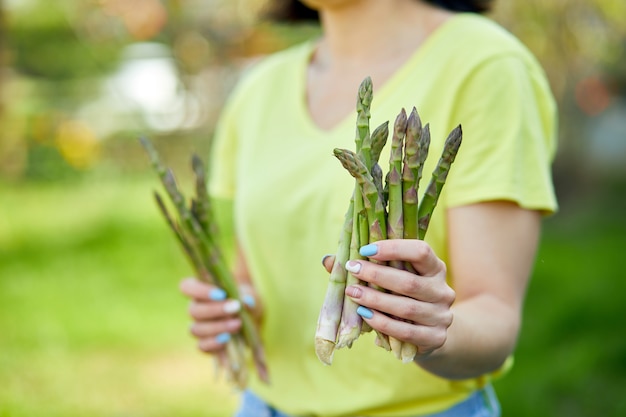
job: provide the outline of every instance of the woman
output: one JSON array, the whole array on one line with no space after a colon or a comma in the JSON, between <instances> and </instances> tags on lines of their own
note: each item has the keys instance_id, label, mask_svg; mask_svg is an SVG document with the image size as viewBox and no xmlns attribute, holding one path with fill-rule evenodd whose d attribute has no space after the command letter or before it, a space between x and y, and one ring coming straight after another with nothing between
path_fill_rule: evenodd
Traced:
<instances>
[{"instance_id":1,"label":"woman","mask_svg":"<svg viewBox=\"0 0 626 417\"><path fill-rule=\"evenodd\" d=\"M507 32L478 13L488 9L491 1L347 0L305 0L305 4L319 13L323 37L269 56L244 76L223 112L216 136L211 191L217 202L233 208L238 247L237 276L255 298L254 309L261 321L271 385L252 379L238 416L484 416L500 415L489 381L493 374L505 370L516 345L524 297L540 233L541 215L557 210L549 168L555 149L555 105L543 72L529 52ZM314 354L314 331L327 284L318 262L321 255L334 251L354 182L331 154L334 147L354 149L355 99L359 84L368 75L374 83L371 126L394 120L400 109L416 107L424 123L430 123L432 142L424 173L432 171L447 133L460 122L465 137L424 240L386 240L363 249L370 260L400 260L414 264L417 275L366 261L351 261L346 265L356 277L394 292L386 295L364 286L349 286L345 293L361 306L360 314L372 328L418 347L414 363L404 364L374 343L374 332L362 335L351 348L336 351L332 366L323 366ZM194 320L192 331L201 350L214 354L222 351L225 342L241 325L236 313L241 306L237 300L223 300L223 292L190 278L180 283L183 293L194 300L189 311ZM323 257L327 271L334 257Z\"/></svg>"}]
</instances>

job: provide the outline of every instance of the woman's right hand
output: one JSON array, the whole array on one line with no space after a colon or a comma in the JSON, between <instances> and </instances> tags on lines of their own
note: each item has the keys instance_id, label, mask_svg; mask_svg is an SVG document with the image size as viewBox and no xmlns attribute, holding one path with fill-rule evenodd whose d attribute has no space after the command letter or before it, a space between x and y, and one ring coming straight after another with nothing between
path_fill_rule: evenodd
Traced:
<instances>
[{"instance_id":1,"label":"woman's right hand","mask_svg":"<svg viewBox=\"0 0 626 417\"><path fill-rule=\"evenodd\" d=\"M181 292L190 299L189 313L193 320L190 330L191 334L196 338L198 348L203 352L215 354L223 351L226 344L230 339L232 334L239 331L242 324L238 314L242 306L240 300L227 299L224 291L212 285L202 282L195 278L188 278L181 281L180 286Z\"/></svg>"}]
</instances>

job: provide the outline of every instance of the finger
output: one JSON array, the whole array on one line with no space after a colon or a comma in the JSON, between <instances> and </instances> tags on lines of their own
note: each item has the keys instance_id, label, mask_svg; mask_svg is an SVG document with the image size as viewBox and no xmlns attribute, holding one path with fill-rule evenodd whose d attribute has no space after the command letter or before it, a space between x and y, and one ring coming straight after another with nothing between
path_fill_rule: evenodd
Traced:
<instances>
[{"instance_id":1,"label":"finger","mask_svg":"<svg viewBox=\"0 0 626 417\"><path fill-rule=\"evenodd\" d=\"M213 353L223 351L226 343L231 339L231 335L228 333L221 333L213 337L205 338L198 340L198 348L202 351L208 353Z\"/></svg>"},{"instance_id":2,"label":"finger","mask_svg":"<svg viewBox=\"0 0 626 417\"><path fill-rule=\"evenodd\" d=\"M418 347L418 353L423 354L428 353L443 346L447 338L447 332L446 327L436 326L417 325L392 318L380 312L363 307L359 307L358 312L366 323L373 329L402 341L413 344Z\"/></svg>"},{"instance_id":3,"label":"finger","mask_svg":"<svg viewBox=\"0 0 626 417\"><path fill-rule=\"evenodd\" d=\"M430 246L425 242L421 240L409 239L392 239L388 240L383 240L370 244L364 246L360 248L360 255L381 261L401 261L410 262L422 276L433 276L446 272L445 263L438 258Z\"/></svg>"},{"instance_id":4,"label":"finger","mask_svg":"<svg viewBox=\"0 0 626 417\"><path fill-rule=\"evenodd\" d=\"M433 279L432 277L421 277L410 272L387 266L374 264L370 262L360 260L356 261L351 260L346 263L345 268L357 278L361 280L380 287L392 292L426 302L446 302L454 299L454 291L442 280Z\"/></svg>"},{"instance_id":5,"label":"finger","mask_svg":"<svg viewBox=\"0 0 626 417\"><path fill-rule=\"evenodd\" d=\"M328 254L323 256L322 260L322 264L329 274L332 270L333 265L335 261L335 255Z\"/></svg>"},{"instance_id":6,"label":"finger","mask_svg":"<svg viewBox=\"0 0 626 417\"><path fill-rule=\"evenodd\" d=\"M358 304L374 310L376 310L399 319L423 325L431 326L440 325L449 326L452 320L452 314L448 308L441 308L440 305L416 300L411 298L391 293L387 293L363 286L357 285L353 285L346 288L345 294Z\"/></svg>"},{"instance_id":7,"label":"finger","mask_svg":"<svg viewBox=\"0 0 626 417\"><path fill-rule=\"evenodd\" d=\"M251 310L255 308L257 304L253 289L250 285L246 284L241 284L239 287L239 294L240 298L246 308L251 309Z\"/></svg>"},{"instance_id":8,"label":"finger","mask_svg":"<svg viewBox=\"0 0 626 417\"><path fill-rule=\"evenodd\" d=\"M228 300L223 302L203 301L191 301L188 311L191 317L195 320L202 321L215 320L234 315L241 310L241 302L237 300Z\"/></svg>"},{"instance_id":9,"label":"finger","mask_svg":"<svg viewBox=\"0 0 626 417\"><path fill-rule=\"evenodd\" d=\"M197 338L200 339L214 338L223 333L230 334L238 331L241 327L241 320L235 318L231 318L233 319L205 322L194 322L190 327L190 333ZM225 339L225 336L221 337Z\"/></svg>"},{"instance_id":10,"label":"finger","mask_svg":"<svg viewBox=\"0 0 626 417\"><path fill-rule=\"evenodd\" d=\"M251 285L245 284L241 284L239 287L239 295L243 305L246 309L250 311L257 320L261 319L263 309L261 304L257 299L254 289Z\"/></svg>"},{"instance_id":11,"label":"finger","mask_svg":"<svg viewBox=\"0 0 626 417\"><path fill-rule=\"evenodd\" d=\"M218 287L201 281L195 278L187 278L182 280L179 287L181 292L188 297L199 300L224 301L227 297L226 292Z\"/></svg>"}]
</instances>

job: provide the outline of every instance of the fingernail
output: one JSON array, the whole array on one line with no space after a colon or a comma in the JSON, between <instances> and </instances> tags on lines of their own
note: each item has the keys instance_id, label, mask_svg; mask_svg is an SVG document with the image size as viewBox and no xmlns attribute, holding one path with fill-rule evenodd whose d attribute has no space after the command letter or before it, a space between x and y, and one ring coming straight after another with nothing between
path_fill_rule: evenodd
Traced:
<instances>
[{"instance_id":1,"label":"fingernail","mask_svg":"<svg viewBox=\"0 0 626 417\"><path fill-rule=\"evenodd\" d=\"M252 295L248 294L242 296L242 302L251 308L255 307L256 303L255 299Z\"/></svg>"},{"instance_id":2,"label":"fingernail","mask_svg":"<svg viewBox=\"0 0 626 417\"><path fill-rule=\"evenodd\" d=\"M215 301L222 301L226 299L227 297L227 293L223 290L219 288L214 288L209 291L209 299Z\"/></svg>"},{"instance_id":3,"label":"fingernail","mask_svg":"<svg viewBox=\"0 0 626 417\"><path fill-rule=\"evenodd\" d=\"M331 254L327 254L323 256L321 260L322 265L325 265L325 261L328 257L332 256Z\"/></svg>"},{"instance_id":4,"label":"fingernail","mask_svg":"<svg viewBox=\"0 0 626 417\"><path fill-rule=\"evenodd\" d=\"M230 300L224 304L224 312L227 313L234 313L240 311L241 307L241 302L238 300Z\"/></svg>"},{"instance_id":5,"label":"fingernail","mask_svg":"<svg viewBox=\"0 0 626 417\"><path fill-rule=\"evenodd\" d=\"M221 344L225 344L226 343L230 340L231 336L229 333L221 333L217 335L215 339L217 343Z\"/></svg>"},{"instance_id":6,"label":"fingernail","mask_svg":"<svg viewBox=\"0 0 626 417\"><path fill-rule=\"evenodd\" d=\"M369 309L365 307L361 306L359 306L356 311L360 316L367 319L371 319L373 316L373 312Z\"/></svg>"},{"instance_id":7,"label":"fingernail","mask_svg":"<svg viewBox=\"0 0 626 417\"><path fill-rule=\"evenodd\" d=\"M362 246L359 251L360 255L363 256L372 256L377 254L378 248L376 244L367 244L369 245Z\"/></svg>"},{"instance_id":8,"label":"fingernail","mask_svg":"<svg viewBox=\"0 0 626 417\"><path fill-rule=\"evenodd\" d=\"M359 287L354 286L350 286L346 289L346 293L349 297L353 298L357 298L357 299L361 297L363 292Z\"/></svg>"},{"instance_id":9,"label":"fingernail","mask_svg":"<svg viewBox=\"0 0 626 417\"><path fill-rule=\"evenodd\" d=\"M345 265L345 269L353 273L359 273L361 269L361 265L359 262L353 261L347 261Z\"/></svg>"}]
</instances>

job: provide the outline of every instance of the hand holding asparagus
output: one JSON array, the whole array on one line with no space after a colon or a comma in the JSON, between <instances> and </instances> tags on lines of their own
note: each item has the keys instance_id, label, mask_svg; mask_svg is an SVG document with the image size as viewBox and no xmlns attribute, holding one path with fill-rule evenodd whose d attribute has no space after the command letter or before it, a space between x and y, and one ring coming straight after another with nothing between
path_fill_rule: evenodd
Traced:
<instances>
[{"instance_id":1,"label":"hand holding asparagus","mask_svg":"<svg viewBox=\"0 0 626 417\"><path fill-rule=\"evenodd\" d=\"M243 389L247 383L247 351L251 354L259 378L267 383L268 377L263 348L259 333L251 311L241 307L243 298L236 280L228 266L218 244L217 231L206 186L206 171L202 161L197 155L193 155L191 163L195 178L195 196L188 202L179 188L172 171L163 165L155 148L149 140L142 138L141 143L147 152L170 201L174 206L177 219L170 212L166 203L159 193L155 191L154 195L158 206L167 223L180 244L183 251L196 274L198 281L183 284L183 291L203 304L203 314L195 313L201 318L210 321L208 331L206 324L192 329L197 334L214 336L204 350L218 353L218 363L226 372L231 381ZM206 308L211 310L207 315ZM225 348L221 349L223 343Z\"/></svg>"},{"instance_id":2,"label":"hand holding asparagus","mask_svg":"<svg viewBox=\"0 0 626 417\"><path fill-rule=\"evenodd\" d=\"M441 346L452 319L450 307L454 299L454 292L446 283L446 266L423 241L432 215L461 142L462 135L460 125L451 132L445 143L443 151L421 202L419 198L419 184L430 145L430 129L428 124L423 126L415 107L408 117L402 108L394 123L389 156L389 168L384 185L378 160L389 133L386 123L375 130L382 139L369 134L370 107L372 99L371 79L367 77L360 86L357 102L356 152L346 149L335 149L334 154L345 168L355 179L355 187L345 219L344 227L339 240L339 249L331 273L328 290L319 317L316 335L316 353L323 363L331 365L334 349L351 346L361 333L372 329L377 333L376 344L388 350L392 350L398 359L409 363L419 354L425 354Z\"/></svg>"}]
</instances>

